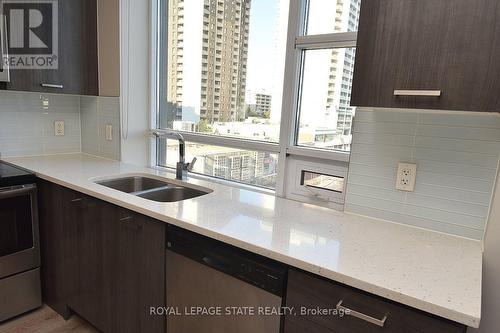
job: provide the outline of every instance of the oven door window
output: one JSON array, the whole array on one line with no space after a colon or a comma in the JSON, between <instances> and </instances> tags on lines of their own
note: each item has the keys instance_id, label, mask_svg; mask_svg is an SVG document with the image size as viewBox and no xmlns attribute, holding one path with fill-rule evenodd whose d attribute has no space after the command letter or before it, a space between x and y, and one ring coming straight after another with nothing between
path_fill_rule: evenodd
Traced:
<instances>
[{"instance_id":1,"label":"oven door window","mask_svg":"<svg viewBox=\"0 0 500 333\"><path fill-rule=\"evenodd\" d=\"M31 197L28 193L24 195L9 197L0 199L0 257L29 249L33 247L33 235L32 212L32 206Z\"/></svg>"}]
</instances>

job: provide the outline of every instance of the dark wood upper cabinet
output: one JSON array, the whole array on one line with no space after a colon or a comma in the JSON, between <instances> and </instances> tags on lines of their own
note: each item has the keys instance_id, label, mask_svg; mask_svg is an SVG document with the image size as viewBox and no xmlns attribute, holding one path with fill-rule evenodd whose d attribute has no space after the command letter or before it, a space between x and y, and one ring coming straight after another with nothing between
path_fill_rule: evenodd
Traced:
<instances>
[{"instance_id":1,"label":"dark wood upper cabinet","mask_svg":"<svg viewBox=\"0 0 500 333\"><path fill-rule=\"evenodd\" d=\"M447 1L425 0L366 0L361 2L361 9L351 101L352 106L431 109L500 112L500 40L500 3L496 0L451 0ZM395 96L395 90L426 90L441 91L441 96L410 96L414 92L405 92L400 96Z\"/></svg>"},{"instance_id":2,"label":"dark wood upper cabinet","mask_svg":"<svg viewBox=\"0 0 500 333\"><path fill-rule=\"evenodd\" d=\"M0 84L0 89L23 91L101 96L119 96L119 82L120 78L119 69L119 8L117 0L58 0L57 4L58 22L57 27L58 41L57 46L58 64L57 69L17 69L10 67L10 82ZM36 34L48 35L51 32L39 31L41 29L49 29L51 25L41 25Z\"/></svg>"},{"instance_id":3,"label":"dark wood upper cabinet","mask_svg":"<svg viewBox=\"0 0 500 333\"><path fill-rule=\"evenodd\" d=\"M97 23L97 7L96 0L60 0L58 4L59 10L59 65L57 70L46 70L42 71L42 80L41 85L46 84L52 84L64 86L62 89L41 87L46 91L56 92L60 90L65 93L84 95L99 95L98 76Z\"/></svg>"}]
</instances>

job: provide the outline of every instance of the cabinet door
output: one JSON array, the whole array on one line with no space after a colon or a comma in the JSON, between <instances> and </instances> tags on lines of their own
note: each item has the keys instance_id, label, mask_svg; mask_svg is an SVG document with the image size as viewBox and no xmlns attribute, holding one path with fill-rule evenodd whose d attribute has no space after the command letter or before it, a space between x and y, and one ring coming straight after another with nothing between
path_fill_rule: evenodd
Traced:
<instances>
[{"instance_id":1,"label":"cabinet door","mask_svg":"<svg viewBox=\"0 0 500 333\"><path fill-rule=\"evenodd\" d=\"M58 92L85 95L98 95L98 72L97 39L97 5L96 0L63 0L59 2L59 62L57 70L46 70L42 71L42 80L41 84L47 84L62 85L62 88L41 88L45 91L52 92Z\"/></svg>"},{"instance_id":2,"label":"cabinet door","mask_svg":"<svg viewBox=\"0 0 500 333\"><path fill-rule=\"evenodd\" d=\"M42 283L44 302L66 318L74 311L97 328L105 332L165 332L165 318L161 316L149 316L150 306L165 306L165 274L166 228L164 224L113 205L57 185L42 181L39 186L40 230L42 253Z\"/></svg>"},{"instance_id":3,"label":"cabinet door","mask_svg":"<svg viewBox=\"0 0 500 333\"><path fill-rule=\"evenodd\" d=\"M467 329L463 325L416 310L349 287L320 278L310 274L293 270L289 270L286 305L294 308L297 315L287 316L285 323L285 333L303 332L302 327L307 327L309 322L313 323L310 327L318 326L317 332L356 333L382 332L391 333L464 333ZM341 315L334 313L322 313L314 309L329 310L335 310L339 304L344 307L357 312L350 315ZM313 332L317 330L307 330L304 332Z\"/></svg>"},{"instance_id":4,"label":"cabinet door","mask_svg":"<svg viewBox=\"0 0 500 333\"><path fill-rule=\"evenodd\" d=\"M71 210L64 208L69 205L73 207L74 200L81 198L81 194L76 192L70 191L46 181L40 181L38 185L39 191L38 199L39 203L40 242L41 248L41 274L43 299L45 303L65 318L69 318L70 312L67 306L67 300L72 293L73 287L75 261L76 255L74 249L75 223L66 223L74 220L74 215Z\"/></svg>"},{"instance_id":5,"label":"cabinet door","mask_svg":"<svg viewBox=\"0 0 500 333\"><path fill-rule=\"evenodd\" d=\"M496 24L500 14L500 7L497 0L456 0L446 1L424 0L379 0L375 1L362 1L353 82L351 106L419 108L476 111L500 111L500 75L500 25ZM441 97L420 96L395 96L394 90L434 90L441 91Z\"/></svg>"},{"instance_id":6,"label":"cabinet door","mask_svg":"<svg viewBox=\"0 0 500 333\"><path fill-rule=\"evenodd\" d=\"M106 298L109 311L109 321L107 331L112 332L147 332L152 333L165 331L165 322L163 316L151 316L149 312L151 306L165 306L165 225L124 209L117 208L113 218L106 221L104 234L106 241L105 250Z\"/></svg>"},{"instance_id":7,"label":"cabinet door","mask_svg":"<svg viewBox=\"0 0 500 333\"><path fill-rule=\"evenodd\" d=\"M58 5L58 69L44 70L11 69L11 82L5 84L5 88L9 90L44 92L55 93L63 93L85 95L98 95L98 74L97 35L97 5L96 0L59 0Z\"/></svg>"},{"instance_id":8,"label":"cabinet door","mask_svg":"<svg viewBox=\"0 0 500 333\"><path fill-rule=\"evenodd\" d=\"M40 85L42 81L42 70L17 69L10 69L10 82L4 82L3 85L0 85L0 89L12 90L17 91L32 91L34 92L43 91L43 89Z\"/></svg>"},{"instance_id":9,"label":"cabinet door","mask_svg":"<svg viewBox=\"0 0 500 333\"><path fill-rule=\"evenodd\" d=\"M73 291L68 301L69 307L96 327L103 330L105 326L106 312L106 305L103 298L104 294L103 247L104 243L103 232L103 203L96 199L81 194L81 198L72 201L66 206L68 216L72 216L67 222L75 225L72 229L74 233L72 237L75 256L74 265L71 270L74 272L73 279Z\"/></svg>"}]
</instances>

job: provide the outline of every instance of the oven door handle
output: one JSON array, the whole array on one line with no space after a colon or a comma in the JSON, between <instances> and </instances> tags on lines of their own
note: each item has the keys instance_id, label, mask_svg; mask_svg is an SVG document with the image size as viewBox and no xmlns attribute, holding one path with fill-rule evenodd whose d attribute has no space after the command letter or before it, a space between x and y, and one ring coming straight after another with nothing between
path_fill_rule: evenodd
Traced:
<instances>
[{"instance_id":1,"label":"oven door handle","mask_svg":"<svg viewBox=\"0 0 500 333\"><path fill-rule=\"evenodd\" d=\"M25 194L31 193L36 189L36 185L32 184L29 185L15 186L14 187L0 188L0 199L5 198L7 198L19 196Z\"/></svg>"}]
</instances>

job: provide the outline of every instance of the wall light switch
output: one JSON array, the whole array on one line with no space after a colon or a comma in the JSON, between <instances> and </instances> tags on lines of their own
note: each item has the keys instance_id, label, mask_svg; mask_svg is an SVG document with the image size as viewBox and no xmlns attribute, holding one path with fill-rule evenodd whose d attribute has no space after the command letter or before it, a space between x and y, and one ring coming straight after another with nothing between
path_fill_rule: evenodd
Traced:
<instances>
[{"instance_id":1,"label":"wall light switch","mask_svg":"<svg viewBox=\"0 0 500 333\"><path fill-rule=\"evenodd\" d=\"M403 191L413 192L415 187L416 175L417 165L408 163L398 163L398 170L396 184L396 189Z\"/></svg>"},{"instance_id":2,"label":"wall light switch","mask_svg":"<svg viewBox=\"0 0 500 333\"><path fill-rule=\"evenodd\" d=\"M111 124L106 124L105 131L105 139L108 141L112 141L113 139L113 128Z\"/></svg>"},{"instance_id":3,"label":"wall light switch","mask_svg":"<svg viewBox=\"0 0 500 333\"><path fill-rule=\"evenodd\" d=\"M54 124L54 135L57 136L64 136L65 134L65 125L64 121L55 121Z\"/></svg>"}]
</instances>

